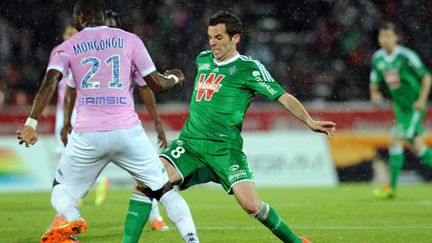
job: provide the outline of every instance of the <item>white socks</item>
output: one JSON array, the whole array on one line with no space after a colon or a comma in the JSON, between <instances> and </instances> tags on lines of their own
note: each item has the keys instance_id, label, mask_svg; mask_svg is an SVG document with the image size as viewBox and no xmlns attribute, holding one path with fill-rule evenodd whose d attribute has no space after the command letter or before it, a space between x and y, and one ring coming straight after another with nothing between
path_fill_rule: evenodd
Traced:
<instances>
[{"instance_id":1,"label":"white socks","mask_svg":"<svg viewBox=\"0 0 432 243\"><path fill-rule=\"evenodd\" d=\"M159 208L158 205L159 202L155 199L153 199L152 202L152 207L151 209L149 218L150 222L152 222L156 219L160 219L161 221L162 217L160 214Z\"/></svg>"},{"instance_id":2,"label":"white socks","mask_svg":"<svg viewBox=\"0 0 432 243\"><path fill-rule=\"evenodd\" d=\"M58 185L54 186L52 191L51 198L51 203L54 208L57 212L59 214L64 216L68 221L68 222L76 220L82 219L77 201L72 195L68 188L65 185L61 184L56 184Z\"/></svg>"},{"instance_id":3,"label":"white socks","mask_svg":"<svg viewBox=\"0 0 432 243\"><path fill-rule=\"evenodd\" d=\"M161 203L164 207L168 216L172 222L176 225L181 235L186 243L199 243L196 230L193 219L188 206L186 202L180 194L174 190L170 190L161 197L160 200Z\"/></svg>"}]
</instances>

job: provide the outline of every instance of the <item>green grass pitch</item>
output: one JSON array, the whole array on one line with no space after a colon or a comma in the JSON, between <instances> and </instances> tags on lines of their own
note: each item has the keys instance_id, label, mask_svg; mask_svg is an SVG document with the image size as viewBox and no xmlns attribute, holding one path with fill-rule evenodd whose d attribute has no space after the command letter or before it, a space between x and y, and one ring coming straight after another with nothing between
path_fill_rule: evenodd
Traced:
<instances>
[{"instance_id":1,"label":"green grass pitch","mask_svg":"<svg viewBox=\"0 0 432 243\"><path fill-rule=\"evenodd\" d=\"M366 184L343 184L334 188L263 188L258 190L262 199L272 205L297 233L306 236L316 243L353 242L363 243L368 242L432 242L432 184L401 185L396 199L390 200L375 199L371 194L372 188ZM195 187L181 193L190 204L201 242L245 242L249 243L278 242L269 230L243 212L236 202L234 197L226 195L221 188ZM0 242L37 242L52 219L54 212L50 205L49 192L44 193L0 194ZM78 237L83 242L121 242L122 230L131 190L127 189L111 189L106 203L100 207L93 206L93 196L90 192L82 207L82 213L86 217L89 229ZM173 224L169 222L170 230L166 232L151 232L147 223L139 242L182 242Z\"/></svg>"}]
</instances>

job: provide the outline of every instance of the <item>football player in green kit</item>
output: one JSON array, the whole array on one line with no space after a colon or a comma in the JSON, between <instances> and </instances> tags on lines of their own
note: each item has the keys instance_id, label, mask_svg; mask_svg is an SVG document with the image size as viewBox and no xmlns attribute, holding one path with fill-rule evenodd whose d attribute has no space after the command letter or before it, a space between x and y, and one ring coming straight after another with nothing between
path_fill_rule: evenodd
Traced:
<instances>
[{"instance_id":1,"label":"football player in green kit","mask_svg":"<svg viewBox=\"0 0 432 243\"><path fill-rule=\"evenodd\" d=\"M313 120L298 100L287 93L272 77L261 63L247 56L240 55L237 50L242 34L242 24L238 17L226 11L219 11L208 20L208 39L212 50L201 52L196 59L197 72L190 107L190 114L178 139L174 141L160 156L168 172L171 181L182 190L194 185L211 181L221 184L227 193L234 194L238 202L244 210L271 230L274 235L284 242L306 243L308 240L295 234L272 207L266 203L261 201L256 191L246 157L242 151L243 140L240 134L244 117L247 110L256 93L262 94L271 100L277 100L284 108L314 131L333 135L336 126L333 122ZM142 193L146 193L145 189L141 188ZM274 146L284 146L282 143Z\"/></svg>"},{"instance_id":2,"label":"football player in green kit","mask_svg":"<svg viewBox=\"0 0 432 243\"><path fill-rule=\"evenodd\" d=\"M413 51L405 47L398 45L398 34L396 26L392 23L385 23L379 28L378 41L381 48L373 55L372 62L372 68L370 78L370 98L373 103L381 103L383 99L378 87L382 82L387 87L391 96L395 118L395 123L392 129L389 147L389 164L391 176L390 185L386 185L382 188L377 189L373 192L379 197L388 198L394 197L397 186L397 181L404 162L404 153L403 142L406 141L409 147L425 165L432 168L432 151L425 143L423 138L424 130L421 125L427 110L427 102L431 86L431 75L417 54Z\"/></svg>"}]
</instances>

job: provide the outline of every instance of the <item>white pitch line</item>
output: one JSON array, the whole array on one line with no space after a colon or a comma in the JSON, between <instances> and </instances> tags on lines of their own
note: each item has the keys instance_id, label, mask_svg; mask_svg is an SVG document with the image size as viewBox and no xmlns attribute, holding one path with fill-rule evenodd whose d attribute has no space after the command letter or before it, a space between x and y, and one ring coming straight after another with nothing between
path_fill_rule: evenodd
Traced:
<instances>
[{"instance_id":1,"label":"white pitch line","mask_svg":"<svg viewBox=\"0 0 432 243\"><path fill-rule=\"evenodd\" d=\"M432 225L413 225L407 226L391 225L385 226L379 225L381 226L315 226L317 227L311 226L296 226L292 228L303 230L361 230L386 230L419 229L432 229ZM235 230L256 230L265 229L265 227L249 226L205 226L201 227L197 227L198 230L228 230L226 231Z\"/></svg>"}]
</instances>

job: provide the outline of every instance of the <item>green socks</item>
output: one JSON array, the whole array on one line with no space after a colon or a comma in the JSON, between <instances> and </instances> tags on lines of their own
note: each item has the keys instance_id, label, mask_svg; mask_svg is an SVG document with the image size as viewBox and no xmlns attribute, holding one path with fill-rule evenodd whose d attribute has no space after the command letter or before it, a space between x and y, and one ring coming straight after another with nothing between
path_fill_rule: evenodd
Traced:
<instances>
[{"instance_id":1,"label":"green socks","mask_svg":"<svg viewBox=\"0 0 432 243\"><path fill-rule=\"evenodd\" d=\"M397 185L397 181L404 162L404 151L402 147L395 147L389 149L389 164L391 176L390 181L390 185L393 190L395 190Z\"/></svg>"},{"instance_id":2,"label":"green socks","mask_svg":"<svg viewBox=\"0 0 432 243\"><path fill-rule=\"evenodd\" d=\"M432 169L432 151L431 149L426 147L424 151L421 152L419 156L418 156L422 163Z\"/></svg>"},{"instance_id":3,"label":"green socks","mask_svg":"<svg viewBox=\"0 0 432 243\"><path fill-rule=\"evenodd\" d=\"M149 202L139 200L134 200L134 197L138 194L133 194L132 198L129 203L128 214L127 212L126 220L124 226L123 243L134 243L138 242L142 232L144 226L148 219L150 212L152 204Z\"/></svg>"},{"instance_id":4,"label":"green socks","mask_svg":"<svg viewBox=\"0 0 432 243\"><path fill-rule=\"evenodd\" d=\"M261 223L271 230L274 235L284 242L296 243L300 243L303 241L299 237L295 235L289 227L281 218L275 210L267 204L263 203L258 213L252 216L258 219Z\"/></svg>"}]
</instances>

